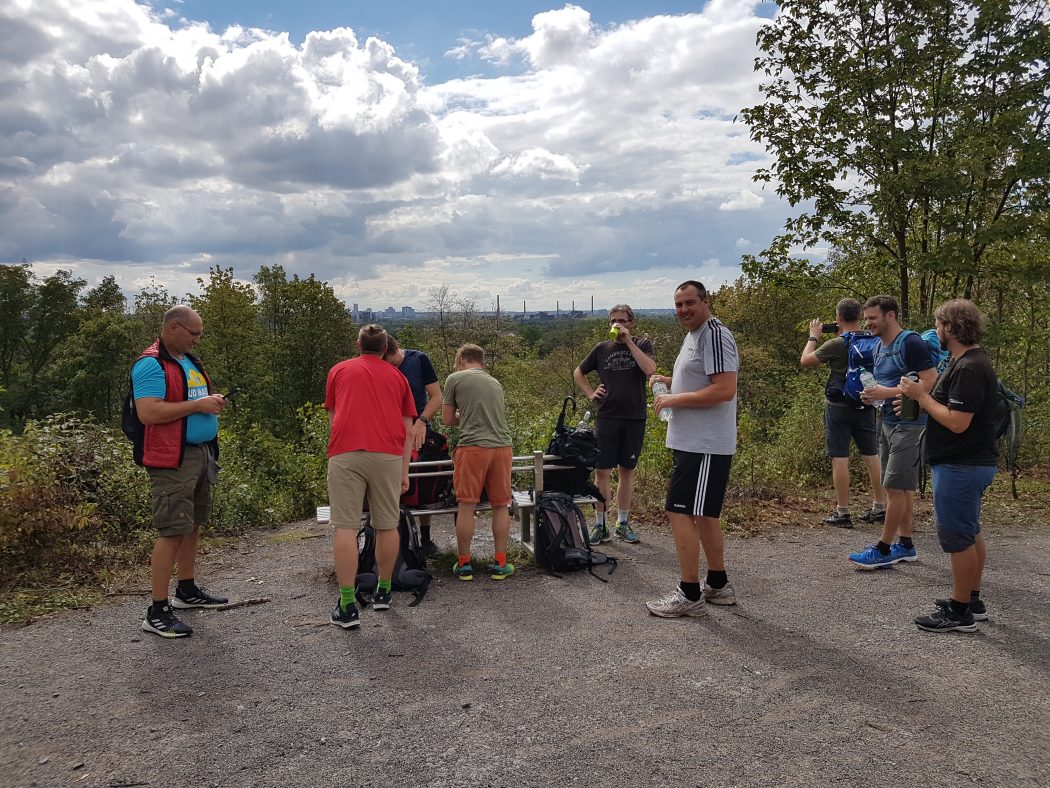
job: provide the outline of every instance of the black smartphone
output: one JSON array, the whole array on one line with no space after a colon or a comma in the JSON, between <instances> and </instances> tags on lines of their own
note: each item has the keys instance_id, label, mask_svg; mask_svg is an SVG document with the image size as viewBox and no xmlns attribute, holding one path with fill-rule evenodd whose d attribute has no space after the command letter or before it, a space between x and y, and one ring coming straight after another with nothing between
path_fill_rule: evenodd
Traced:
<instances>
[{"instance_id":1,"label":"black smartphone","mask_svg":"<svg viewBox=\"0 0 1050 788\"><path fill-rule=\"evenodd\" d=\"M837 322L832 323L822 323L822 333L837 333L839 327Z\"/></svg>"},{"instance_id":2,"label":"black smartphone","mask_svg":"<svg viewBox=\"0 0 1050 788\"><path fill-rule=\"evenodd\" d=\"M234 387L228 392L223 396L227 400L231 400L239 393L240 389L239 387Z\"/></svg>"}]
</instances>

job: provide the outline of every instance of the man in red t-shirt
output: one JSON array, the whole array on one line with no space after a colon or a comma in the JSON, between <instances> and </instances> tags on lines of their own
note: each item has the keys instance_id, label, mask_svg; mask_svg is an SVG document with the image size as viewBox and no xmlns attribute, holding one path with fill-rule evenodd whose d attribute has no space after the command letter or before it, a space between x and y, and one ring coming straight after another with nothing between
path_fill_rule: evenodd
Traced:
<instances>
[{"instance_id":1,"label":"man in red t-shirt","mask_svg":"<svg viewBox=\"0 0 1050 788\"><path fill-rule=\"evenodd\" d=\"M359 626L359 615L354 601L358 558L357 534L361 521L364 500L367 495L372 524L376 533L376 556L379 578L373 604L375 610L384 610L390 607L392 575L400 545L397 528L400 515L400 495L408 489L408 472L412 449L411 428L416 412L410 387L404 376L382 359L387 347L387 333L380 325L362 327L356 344L362 355L336 364L327 376L325 405L331 427L328 455L328 482L336 573L340 588L340 601L329 617L332 624L346 629Z\"/></svg>"}]
</instances>

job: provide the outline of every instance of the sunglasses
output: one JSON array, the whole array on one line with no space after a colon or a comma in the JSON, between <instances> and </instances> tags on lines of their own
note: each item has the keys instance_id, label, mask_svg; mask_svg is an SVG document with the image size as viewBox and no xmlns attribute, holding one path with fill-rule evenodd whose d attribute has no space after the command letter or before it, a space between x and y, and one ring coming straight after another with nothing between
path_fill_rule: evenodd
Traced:
<instances>
[{"instance_id":1,"label":"sunglasses","mask_svg":"<svg viewBox=\"0 0 1050 788\"><path fill-rule=\"evenodd\" d=\"M177 325L178 325L188 332L191 336L195 337L199 337L203 334L203 330L199 331L194 331L190 329L184 324L179 321L175 321Z\"/></svg>"}]
</instances>

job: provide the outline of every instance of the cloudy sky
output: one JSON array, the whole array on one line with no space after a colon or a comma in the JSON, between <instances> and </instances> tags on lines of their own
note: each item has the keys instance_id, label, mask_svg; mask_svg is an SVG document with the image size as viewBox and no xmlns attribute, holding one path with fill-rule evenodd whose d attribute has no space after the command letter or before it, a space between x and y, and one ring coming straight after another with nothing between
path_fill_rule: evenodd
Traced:
<instances>
[{"instance_id":1,"label":"cloudy sky","mask_svg":"<svg viewBox=\"0 0 1050 788\"><path fill-rule=\"evenodd\" d=\"M670 307L672 287L685 278L700 278L713 287L738 276L740 254L762 250L790 213L789 207L750 178L767 156L733 115L760 99L753 69L756 30L775 12L772 3L724 0L703 3L612 0L571 5L505 0L498 3L228 0L6 0L0 10L0 262L30 261L40 276L67 267L92 283L112 273L130 294L153 281L178 294L197 291L195 279L214 265L231 266L246 280L264 263L327 280L347 302L375 308L425 305L429 290L444 284L486 309L500 295L503 308L529 310L627 301L638 307Z\"/></svg>"}]
</instances>

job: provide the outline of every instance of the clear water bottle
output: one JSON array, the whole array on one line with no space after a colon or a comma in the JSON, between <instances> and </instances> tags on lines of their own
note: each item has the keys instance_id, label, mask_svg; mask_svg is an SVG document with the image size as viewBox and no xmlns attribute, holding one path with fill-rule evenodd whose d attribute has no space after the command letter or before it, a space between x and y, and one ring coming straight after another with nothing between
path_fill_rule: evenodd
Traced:
<instances>
[{"instance_id":1,"label":"clear water bottle","mask_svg":"<svg viewBox=\"0 0 1050 788\"><path fill-rule=\"evenodd\" d=\"M862 369L859 374L859 378L864 389L867 390L873 388L878 384L872 372L865 369Z\"/></svg>"},{"instance_id":2,"label":"clear water bottle","mask_svg":"<svg viewBox=\"0 0 1050 788\"><path fill-rule=\"evenodd\" d=\"M669 390L666 384L661 381L657 381L652 384L652 389L654 397L664 395L669 393ZM669 421L673 415L672 408L666 407L660 410L658 415L661 420L665 422Z\"/></svg>"},{"instance_id":3,"label":"clear water bottle","mask_svg":"<svg viewBox=\"0 0 1050 788\"><path fill-rule=\"evenodd\" d=\"M591 411L587 410L583 417L577 425L577 429L589 428L589 422L591 418Z\"/></svg>"}]
</instances>

